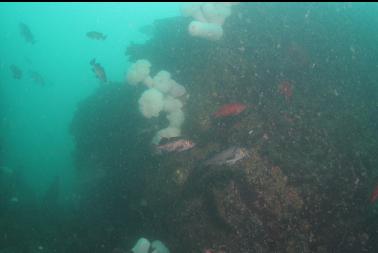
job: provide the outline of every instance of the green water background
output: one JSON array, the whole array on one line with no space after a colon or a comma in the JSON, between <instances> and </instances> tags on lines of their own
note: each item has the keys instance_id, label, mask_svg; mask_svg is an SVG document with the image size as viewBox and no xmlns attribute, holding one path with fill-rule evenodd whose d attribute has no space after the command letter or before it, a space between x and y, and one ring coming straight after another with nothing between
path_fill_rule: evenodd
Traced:
<instances>
[{"instance_id":1,"label":"green water background","mask_svg":"<svg viewBox=\"0 0 378 253\"><path fill-rule=\"evenodd\" d=\"M42 195L55 177L59 175L65 194L64 199L68 200L75 185L75 170L72 157L74 146L73 139L69 132L69 126L79 101L90 95L100 85L88 64L93 57L104 67L110 81L123 81L127 69L130 63L124 53L127 45L131 42L142 42L149 38L137 30L141 27L150 24L156 19L179 16L179 3L14 3L0 3L0 114L0 127L2 143L1 166L9 168L21 175L37 195ZM20 21L28 25L36 40L35 44L27 43L20 33L19 26ZM109 37L103 41L91 40L85 36L88 31L100 31ZM46 82L45 87L33 82L29 75L29 71L36 71L42 75ZM22 80L13 79L9 67L13 64L23 70Z\"/></svg>"}]
</instances>

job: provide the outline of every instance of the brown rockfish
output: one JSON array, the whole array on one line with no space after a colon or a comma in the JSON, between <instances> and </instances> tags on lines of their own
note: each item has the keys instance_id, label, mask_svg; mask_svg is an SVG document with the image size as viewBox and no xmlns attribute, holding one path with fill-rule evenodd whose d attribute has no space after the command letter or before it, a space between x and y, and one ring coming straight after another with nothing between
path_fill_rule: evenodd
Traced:
<instances>
[{"instance_id":1,"label":"brown rockfish","mask_svg":"<svg viewBox=\"0 0 378 253\"><path fill-rule=\"evenodd\" d=\"M98 79L102 82L106 84L107 83L107 79L105 71L103 67L98 63L97 64L95 58L91 60L90 63L92 66L92 70L95 74Z\"/></svg>"},{"instance_id":2,"label":"brown rockfish","mask_svg":"<svg viewBox=\"0 0 378 253\"><path fill-rule=\"evenodd\" d=\"M236 163L238 161L248 156L249 156L248 151L244 148L242 148L233 146L215 155L209 159L205 161L204 165L224 165L224 164L228 165L232 165Z\"/></svg>"},{"instance_id":3,"label":"brown rockfish","mask_svg":"<svg viewBox=\"0 0 378 253\"><path fill-rule=\"evenodd\" d=\"M179 139L179 140L172 141L162 144L156 146L155 149L156 153L159 154L175 152L180 152L188 150L194 147L195 147L195 143L191 142L193 141L183 139Z\"/></svg>"},{"instance_id":4,"label":"brown rockfish","mask_svg":"<svg viewBox=\"0 0 378 253\"><path fill-rule=\"evenodd\" d=\"M30 29L27 25L23 23L19 23L19 27L21 35L23 36L26 42L33 44L35 43L35 40L33 35Z\"/></svg>"},{"instance_id":5,"label":"brown rockfish","mask_svg":"<svg viewBox=\"0 0 378 253\"><path fill-rule=\"evenodd\" d=\"M87 32L86 36L89 38L97 40L104 40L108 37L107 36L99 32L93 31L89 31L91 32Z\"/></svg>"},{"instance_id":6,"label":"brown rockfish","mask_svg":"<svg viewBox=\"0 0 378 253\"><path fill-rule=\"evenodd\" d=\"M22 70L17 66L16 65L12 65L11 64L10 69L12 73L13 78L16 79L21 79L23 74Z\"/></svg>"}]
</instances>

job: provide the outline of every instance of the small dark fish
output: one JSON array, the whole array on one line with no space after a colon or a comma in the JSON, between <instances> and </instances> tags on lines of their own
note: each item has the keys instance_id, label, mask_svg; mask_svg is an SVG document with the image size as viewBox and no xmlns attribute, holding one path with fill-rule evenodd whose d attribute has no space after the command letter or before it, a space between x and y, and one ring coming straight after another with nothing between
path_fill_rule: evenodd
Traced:
<instances>
[{"instance_id":1,"label":"small dark fish","mask_svg":"<svg viewBox=\"0 0 378 253\"><path fill-rule=\"evenodd\" d=\"M172 141L167 143L156 146L156 153L159 154L175 152L180 152L188 150L194 147L195 147L195 143L191 142L193 141L183 139L179 139L179 140Z\"/></svg>"},{"instance_id":2,"label":"small dark fish","mask_svg":"<svg viewBox=\"0 0 378 253\"><path fill-rule=\"evenodd\" d=\"M10 69L12 73L12 75L14 79L18 79L18 80L22 78L23 73L21 69L15 65L11 65L10 68Z\"/></svg>"},{"instance_id":3,"label":"small dark fish","mask_svg":"<svg viewBox=\"0 0 378 253\"><path fill-rule=\"evenodd\" d=\"M92 31L89 32L87 32L86 36L91 39L98 40L104 40L108 37L100 32Z\"/></svg>"},{"instance_id":4,"label":"small dark fish","mask_svg":"<svg viewBox=\"0 0 378 253\"><path fill-rule=\"evenodd\" d=\"M206 165L225 165L223 164L231 165L235 164L238 161L248 156L249 156L248 151L244 148L237 147L233 146L215 155L203 163Z\"/></svg>"},{"instance_id":5,"label":"small dark fish","mask_svg":"<svg viewBox=\"0 0 378 253\"><path fill-rule=\"evenodd\" d=\"M103 67L98 63L97 64L95 58L91 60L90 63L92 66L92 70L95 74L96 76L101 82L106 83L107 83L107 79L105 71Z\"/></svg>"},{"instance_id":6,"label":"small dark fish","mask_svg":"<svg viewBox=\"0 0 378 253\"><path fill-rule=\"evenodd\" d=\"M31 79L37 84L42 85L40 86L45 86L46 83L44 78L39 73L35 71L30 71L29 74Z\"/></svg>"},{"instance_id":7,"label":"small dark fish","mask_svg":"<svg viewBox=\"0 0 378 253\"><path fill-rule=\"evenodd\" d=\"M24 38L26 42L33 44L35 43L35 40L33 35L31 31L27 25L23 23L20 23L19 26L20 32L21 34Z\"/></svg>"}]
</instances>

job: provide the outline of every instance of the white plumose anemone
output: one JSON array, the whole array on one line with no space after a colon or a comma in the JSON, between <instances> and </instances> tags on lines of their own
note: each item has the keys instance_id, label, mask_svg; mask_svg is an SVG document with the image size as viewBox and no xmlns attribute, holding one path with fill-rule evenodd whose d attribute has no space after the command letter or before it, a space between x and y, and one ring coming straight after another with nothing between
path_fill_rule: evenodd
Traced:
<instances>
[{"instance_id":1,"label":"white plumose anemone","mask_svg":"<svg viewBox=\"0 0 378 253\"><path fill-rule=\"evenodd\" d=\"M150 73L151 63L147 60L142 59L140 60L139 60L133 64L132 64L127 73L126 78L127 82L132 85L137 85L137 84L142 82L147 78L148 78Z\"/></svg>"},{"instance_id":2,"label":"white plumose anemone","mask_svg":"<svg viewBox=\"0 0 378 253\"><path fill-rule=\"evenodd\" d=\"M164 97L162 93L156 89L152 88L150 88L144 92L138 101L140 110L142 113L146 118L157 117L162 110L163 110L164 104Z\"/></svg>"},{"instance_id":3,"label":"white plumose anemone","mask_svg":"<svg viewBox=\"0 0 378 253\"><path fill-rule=\"evenodd\" d=\"M154 83L154 87L163 93L167 93L171 88L175 81L171 79L171 74L167 71L162 70L155 75L153 79Z\"/></svg>"},{"instance_id":4,"label":"white plumose anemone","mask_svg":"<svg viewBox=\"0 0 378 253\"><path fill-rule=\"evenodd\" d=\"M150 248L151 244L148 240L144 238L140 238L137 242L135 246L133 247L131 251L134 253L148 253Z\"/></svg>"},{"instance_id":5,"label":"white plumose anemone","mask_svg":"<svg viewBox=\"0 0 378 253\"><path fill-rule=\"evenodd\" d=\"M181 12L183 16L188 17L193 17L195 20L203 22L207 22L206 18L205 18L201 9L202 4L204 4L201 2L197 2L199 3L184 3L181 7Z\"/></svg>"},{"instance_id":6,"label":"white plumose anemone","mask_svg":"<svg viewBox=\"0 0 378 253\"><path fill-rule=\"evenodd\" d=\"M140 238L137 242L135 246L133 247L131 251L134 253L149 253L152 249L152 253L170 253L169 249L160 241L158 240L156 240L151 243L145 238Z\"/></svg>"},{"instance_id":7,"label":"white plumose anemone","mask_svg":"<svg viewBox=\"0 0 378 253\"><path fill-rule=\"evenodd\" d=\"M151 243L151 248L155 249L151 252L154 253L170 253L169 249L160 241L158 240L156 240Z\"/></svg>"},{"instance_id":8,"label":"white plumose anemone","mask_svg":"<svg viewBox=\"0 0 378 253\"><path fill-rule=\"evenodd\" d=\"M144 83L147 87L152 88L154 87L154 82L153 78L152 78L150 76L146 77L143 81L143 85Z\"/></svg>"},{"instance_id":9,"label":"white plumose anemone","mask_svg":"<svg viewBox=\"0 0 378 253\"><path fill-rule=\"evenodd\" d=\"M164 111L168 113L171 113L181 109L183 106L182 102L179 100L170 96L166 96L164 100Z\"/></svg>"},{"instance_id":10,"label":"white plumose anemone","mask_svg":"<svg viewBox=\"0 0 378 253\"><path fill-rule=\"evenodd\" d=\"M141 83L145 84L145 85L150 88L143 92L138 101L141 113L147 118L158 117L161 111L166 112L169 123L169 126L157 132L152 142L157 145L162 138L169 138L181 136L181 127L185 119L184 111L182 111L183 103L177 98L182 96L187 93L185 87L179 84L171 78L171 74L167 71L161 70L152 78L150 74L151 63L147 60L139 60L131 66L127 73L127 80L129 84L134 85Z\"/></svg>"},{"instance_id":11,"label":"white plumose anemone","mask_svg":"<svg viewBox=\"0 0 378 253\"><path fill-rule=\"evenodd\" d=\"M167 115L167 118L169 122L169 127L172 127L180 129L185 119L185 118L184 114L182 110L177 110L173 112L172 112Z\"/></svg>"},{"instance_id":12,"label":"white plumose anemone","mask_svg":"<svg viewBox=\"0 0 378 253\"><path fill-rule=\"evenodd\" d=\"M173 97L180 97L186 94L186 90L184 86L180 84L179 84L176 82L175 81L172 85L171 89L169 90L169 94Z\"/></svg>"},{"instance_id":13,"label":"white plumose anemone","mask_svg":"<svg viewBox=\"0 0 378 253\"><path fill-rule=\"evenodd\" d=\"M208 23L210 23L217 24L222 26L224 23L227 17L231 16L231 6L227 4L219 3L209 2L203 4L202 7L203 14Z\"/></svg>"},{"instance_id":14,"label":"white plumose anemone","mask_svg":"<svg viewBox=\"0 0 378 253\"><path fill-rule=\"evenodd\" d=\"M188 30L190 35L199 37L214 41L222 38L223 34L223 28L222 26L227 18L231 15L231 6L238 3L222 2L201 2L203 3L187 4L182 6L181 11L183 16L191 17L195 20L189 24Z\"/></svg>"},{"instance_id":15,"label":"white plumose anemone","mask_svg":"<svg viewBox=\"0 0 378 253\"><path fill-rule=\"evenodd\" d=\"M189 28L188 28L190 35L198 37L204 38L215 41L220 39L223 35L223 29L221 25L217 24L207 23L197 21L193 21L189 24Z\"/></svg>"}]
</instances>

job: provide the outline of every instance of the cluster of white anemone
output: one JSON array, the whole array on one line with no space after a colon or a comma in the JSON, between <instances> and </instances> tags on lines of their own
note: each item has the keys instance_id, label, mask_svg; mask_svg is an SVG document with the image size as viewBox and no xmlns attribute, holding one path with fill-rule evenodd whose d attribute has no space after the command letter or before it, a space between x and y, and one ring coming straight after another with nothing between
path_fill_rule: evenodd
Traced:
<instances>
[{"instance_id":1,"label":"cluster of white anemone","mask_svg":"<svg viewBox=\"0 0 378 253\"><path fill-rule=\"evenodd\" d=\"M149 253L152 249L152 253L170 253L169 249L160 241L158 240L153 241L152 243L148 240L145 238L140 238L135 245L131 250L131 252L136 253Z\"/></svg>"},{"instance_id":2,"label":"cluster of white anemone","mask_svg":"<svg viewBox=\"0 0 378 253\"><path fill-rule=\"evenodd\" d=\"M130 67L127 73L126 79L129 84L134 85L143 84L147 86L148 88L141 96L138 102L141 113L147 118L158 117L161 112L165 112L169 124L166 128L159 130L153 139L153 144L158 144L162 138L169 138L181 136L181 127L184 121L185 117L182 110L183 104L179 98L185 95L186 91L185 87L179 84L171 78L171 74L164 70L160 71L153 77L150 76L151 63L147 60L139 60Z\"/></svg>"},{"instance_id":3,"label":"cluster of white anemone","mask_svg":"<svg viewBox=\"0 0 378 253\"><path fill-rule=\"evenodd\" d=\"M237 3L235 2L199 2L197 3L189 3L182 6L181 11L182 15L187 17L191 17L195 20L189 24L188 30L190 35L199 37L214 41L222 38L223 34L223 25L227 17L231 16L231 6Z\"/></svg>"}]
</instances>

